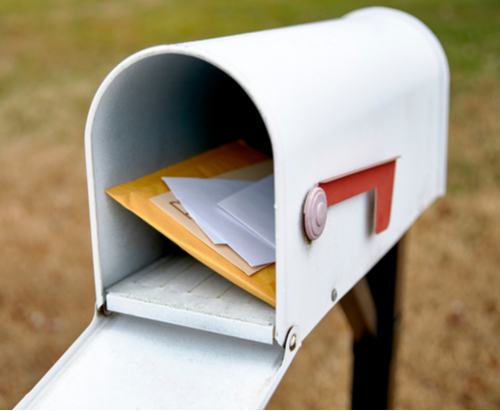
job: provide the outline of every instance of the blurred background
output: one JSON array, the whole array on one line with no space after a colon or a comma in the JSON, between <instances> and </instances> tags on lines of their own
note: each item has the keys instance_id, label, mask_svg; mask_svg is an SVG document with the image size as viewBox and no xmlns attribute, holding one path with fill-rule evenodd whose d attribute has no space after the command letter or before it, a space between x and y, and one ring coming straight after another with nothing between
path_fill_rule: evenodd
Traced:
<instances>
[{"instance_id":1,"label":"blurred background","mask_svg":"<svg viewBox=\"0 0 500 411\"><path fill-rule=\"evenodd\" d=\"M404 313L397 362L395 408L500 408L500 178L500 2L496 0L378 0L242 0L236 1L156 0L0 0L0 408L12 408L48 370L92 320L95 300L91 251L83 136L87 112L96 90L109 71L130 54L150 46L241 33L334 18L361 7L381 5L402 9L418 17L434 31L446 50L451 69L451 98L448 171L448 194L428 209L409 231L403 302ZM341 309L337 305L308 338L268 406L272 408L350 408L351 360L352 333Z\"/></svg>"}]
</instances>

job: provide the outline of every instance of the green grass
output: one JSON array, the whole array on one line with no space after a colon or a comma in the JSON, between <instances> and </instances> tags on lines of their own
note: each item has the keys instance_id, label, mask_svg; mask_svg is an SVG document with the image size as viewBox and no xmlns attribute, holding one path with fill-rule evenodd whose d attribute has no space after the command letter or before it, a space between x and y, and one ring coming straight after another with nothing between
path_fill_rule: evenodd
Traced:
<instances>
[{"instance_id":1,"label":"green grass","mask_svg":"<svg viewBox=\"0 0 500 411\"><path fill-rule=\"evenodd\" d=\"M450 1L442 0L370 1L366 0L316 1L253 0L227 1L176 0L170 1L114 1L90 0L85 1L1 0L0 5L0 38L17 41L18 50L17 57L27 73L44 75L59 74L65 69L53 67L55 62L62 62L67 70L89 69L94 63L125 55L151 45L192 40L284 26L338 17L357 8L380 5L397 8L409 12L424 21L436 34L444 45L453 70L461 73L482 72L486 66L498 73L500 46L500 3L496 0L462 0Z\"/></svg>"},{"instance_id":2,"label":"green grass","mask_svg":"<svg viewBox=\"0 0 500 411\"><path fill-rule=\"evenodd\" d=\"M443 44L450 63L452 83L450 154L450 190L455 193L470 193L489 183L500 185L500 148L498 143L500 128L495 121L486 117L496 115L500 70L500 0L388 0L384 1L356 0L317 1L295 0L241 0L232 2L225 0L172 0L168 1L152 0L132 1L104 0L1 0L0 5L0 37L2 44L0 55L0 145L22 138L40 138L57 141L74 138L82 132L87 111L94 92L106 74L120 61L132 53L152 45L187 41L279 27L339 17L348 12L362 7L379 5L397 8L415 15L431 28ZM54 123L59 117L62 109L62 118L71 122L74 128L60 127ZM453 134L456 126L466 135L459 138ZM64 107L59 107L58 99L65 100Z\"/></svg>"}]
</instances>

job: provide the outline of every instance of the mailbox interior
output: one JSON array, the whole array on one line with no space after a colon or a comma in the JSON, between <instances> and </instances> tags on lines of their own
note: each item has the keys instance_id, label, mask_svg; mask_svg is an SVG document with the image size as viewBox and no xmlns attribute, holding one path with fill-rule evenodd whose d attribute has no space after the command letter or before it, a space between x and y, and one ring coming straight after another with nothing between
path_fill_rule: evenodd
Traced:
<instances>
[{"instance_id":1,"label":"mailbox interior","mask_svg":"<svg viewBox=\"0 0 500 411\"><path fill-rule=\"evenodd\" d=\"M86 139L97 301L99 307L107 300L109 310L208 330L271 343L274 324L274 309L223 279L212 278L212 286L198 293L199 299L189 302L182 296L170 294L159 288L163 282L178 275L171 270L187 270L206 286L206 267L194 260L167 238L105 194L105 189L136 179L237 139L243 139L250 145L272 157L270 139L262 117L246 92L226 73L206 61L182 54L166 53L146 55L139 59L126 60L111 73L98 91L89 116ZM145 287L139 283L148 282L148 277L155 284ZM225 301L218 301L223 294Z\"/></svg>"}]
</instances>

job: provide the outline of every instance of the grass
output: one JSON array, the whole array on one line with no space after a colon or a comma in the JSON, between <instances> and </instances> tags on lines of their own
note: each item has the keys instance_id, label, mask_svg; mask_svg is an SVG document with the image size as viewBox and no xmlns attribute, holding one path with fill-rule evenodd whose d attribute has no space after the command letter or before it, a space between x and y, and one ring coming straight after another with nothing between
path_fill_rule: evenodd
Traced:
<instances>
[{"instance_id":1,"label":"grass","mask_svg":"<svg viewBox=\"0 0 500 411\"><path fill-rule=\"evenodd\" d=\"M0 5L0 183L0 329L0 407L12 407L64 351L92 317L93 287L83 148L83 131L90 102L101 81L117 63L136 51L154 45L229 35L339 17L357 8L380 5L397 8L415 15L431 28L445 47L451 70L451 97L448 184L448 196L426 212L411 231L407 284L396 403L401 408L500 408L500 396L495 389L500 383L500 307L495 296L500 286L498 257L500 192L500 4L499 0L394 0L390 1L346 0L329 1L283 0L224 1L178 0L1 0ZM333 310L322 325L310 336L270 405L274 407L349 407L349 331L339 310ZM337 387L336 396L331 395L332 387ZM296 376L311 375L306 381Z\"/></svg>"},{"instance_id":2,"label":"grass","mask_svg":"<svg viewBox=\"0 0 500 411\"><path fill-rule=\"evenodd\" d=\"M0 3L0 37L5 42L0 58L0 144L26 137L49 141L74 140L81 131L93 93L104 76L120 61L135 51L157 44L180 42L285 26L338 17L356 8L377 5L399 8L418 17L432 29L443 44L450 62L452 77L451 92L452 96L451 115L452 123L461 126L475 124L480 153L455 153L452 148L450 166L450 188L452 192L461 191L469 192L483 185L484 175L494 175L495 184L499 183L497 163L500 159L500 147L493 140L499 124L479 124L478 116L484 115L483 110L494 112L497 108L500 67L500 3L495 0L444 0L368 1L364 0L324 1L245 0L231 3L226 1L119 1L115 0L97 1L22 1L5 0ZM60 114L62 118L54 128L53 122ZM479 167L483 170L481 176L474 172ZM73 125L70 130L64 123Z\"/></svg>"}]
</instances>

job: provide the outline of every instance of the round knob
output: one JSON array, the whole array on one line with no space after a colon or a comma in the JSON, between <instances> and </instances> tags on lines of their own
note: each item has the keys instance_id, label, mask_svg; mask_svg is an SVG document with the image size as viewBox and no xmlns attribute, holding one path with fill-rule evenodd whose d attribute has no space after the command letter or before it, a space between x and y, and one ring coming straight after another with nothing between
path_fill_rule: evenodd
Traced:
<instances>
[{"instance_id":1,"label":"round knob","mask_svg":"<svg viewBox=\"0 0 500 411\"><path fill-rule=\"evenodd\" d=\"M312 241L320 237L326 225L327 211L327 200L326 195L323 189L319 187L315 187L309 191L306 201L304 211L304 225L307 237Z\"/></svg>"}]
</instances>

